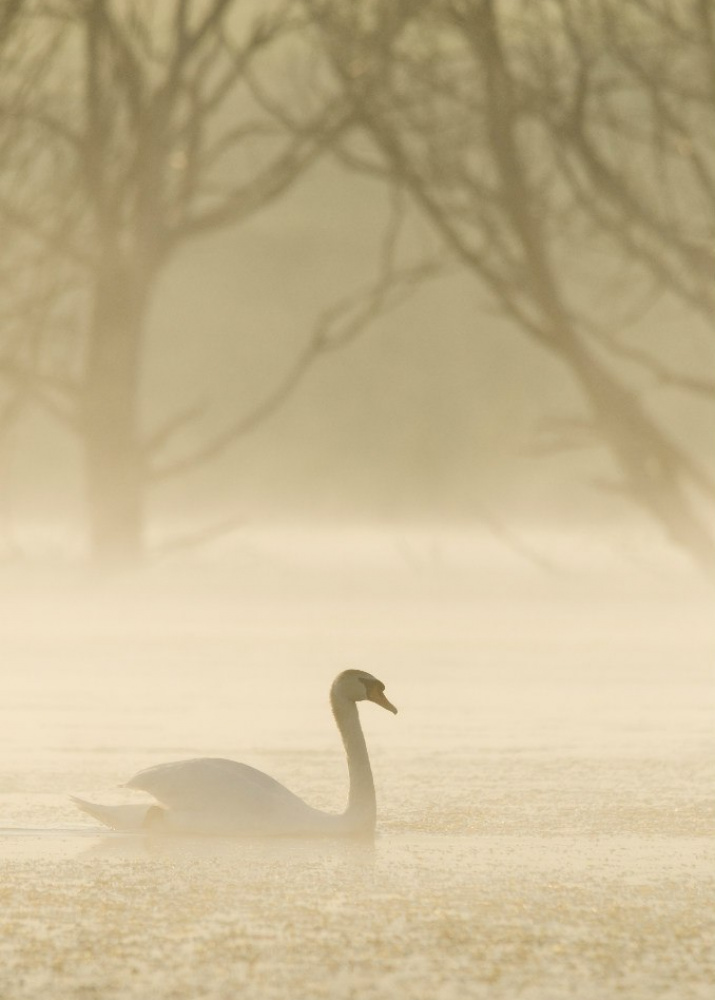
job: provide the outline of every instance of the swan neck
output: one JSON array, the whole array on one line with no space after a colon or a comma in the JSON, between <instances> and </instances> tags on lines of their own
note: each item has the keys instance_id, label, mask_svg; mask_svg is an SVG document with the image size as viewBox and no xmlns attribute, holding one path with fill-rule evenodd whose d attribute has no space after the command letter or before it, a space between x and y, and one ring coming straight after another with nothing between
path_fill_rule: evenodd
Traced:
<instances>
[{"instance_id":1,"label":"swan neck","mask_svg":"<svg viewBox=\"0 0 715 1000\"><path fill-rule=\"evenodd\" d=\"M344 814L346 821L358 831L374 831L376 812L376 800L374 782L365 739L362 728L356 703L333 692L331 698L333 712L346 752L349 776L349 795L347 808Z\"/></svg>"}]
</instances>

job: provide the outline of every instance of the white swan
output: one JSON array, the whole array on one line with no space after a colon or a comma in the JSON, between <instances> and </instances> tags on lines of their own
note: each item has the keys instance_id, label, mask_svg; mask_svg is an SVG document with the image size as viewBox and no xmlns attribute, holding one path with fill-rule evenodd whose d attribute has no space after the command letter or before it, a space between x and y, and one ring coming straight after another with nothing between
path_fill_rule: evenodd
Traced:
<instances>
[{"instance_id":1,"label":"white swan","mask_svg":"<svg viewBox=\"0 0 715 1000\"><path fill-rule=\"evenodd\" d=\"M375 788L366 745L356 705L358 701L369 700L397 714L397 710L386 698L383 683L368 673L352 669L341 672L334 680L330 694L332 710L345 747L349 774L349 796L346 810L341 814L331 814L314 809L270 776L248 765L221 758L200 758L155 766L141 771L128 781L124 787L146 791L156 798L156 804L105 806L73 797L73 801L83 810L113 829L146 829L154 832L227 835L343 836L368 834L374 831L376 816Z\"/></svg>"}]
</instances>

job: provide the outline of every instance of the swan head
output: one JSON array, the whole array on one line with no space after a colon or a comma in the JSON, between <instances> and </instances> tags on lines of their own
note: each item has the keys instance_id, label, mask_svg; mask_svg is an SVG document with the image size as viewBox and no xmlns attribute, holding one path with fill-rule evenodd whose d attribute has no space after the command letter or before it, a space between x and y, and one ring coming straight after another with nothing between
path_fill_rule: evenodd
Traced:
<instances>
[{"instance_id":1,"label":"swan head","mask_svg":"<svg viewBox=\"0 0 715 1000\"><path fill-rule=\"evenodd\" d=\"M397 709L387 698L384 693L385 685L381 681L365 671L353 669L348 669L339 674L333 683L331 691L332 697L354 702L369 700L397 715Z\"/></svg>"}]
</instances>

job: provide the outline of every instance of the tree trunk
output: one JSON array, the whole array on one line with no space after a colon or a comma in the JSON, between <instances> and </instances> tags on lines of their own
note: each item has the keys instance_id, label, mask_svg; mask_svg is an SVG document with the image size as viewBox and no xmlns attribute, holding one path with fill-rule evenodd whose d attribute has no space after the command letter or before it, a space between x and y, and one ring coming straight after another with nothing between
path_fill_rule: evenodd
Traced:
<instances>
[{"instance_id":1,"label":"tree trunk","mask_svg":"<svg viewBox=\"0 0 715 1000\"><path fill-rule=\"evenodd\" d=\"M517 114L507 60L502 47L492 3L488 0L474 37L487 73L489 132L512 229L522 249L524 272L529 282L532 301L538 306L548 338L541 346L548 346L564 363L580 385L589 403L604 441L624 479L625 492L651 513L675 543L683 547L708 576L715 576L715 543L706 524L702 522L683 485L689 481L710 494L712 487L684 451L672 443L649 416L634 393L622 384L583 342L570 319L549 251L549 246L519 140Z\"/></svg>"},{"instance_id":2,"label":"tree trunk","mask_svg":"<svg viewBox=\"0 0 715 1000\"><path fill-rule=\"evenodd\" d=\"M144 556L144 483L142 453L137 424L140 346L147 303L147 282L120 262L113 261L98 266L85 372L82 428L87 488L90 558L97 568L110 571L138 565Z\"/></svg>"},{"instance_id":3,"label":"tree trunk","mask_svg":"<svg viewBox=\"0 0 715 1000\"><path fill-rule=\"evenodd\" d=\"M564 359L572 373L576 376L591 404L596 422L611 453L624 476L626 495L630 495L652 514L674 543L686 551L707 576L715 579L715 543L708 527L700 517L685 488L688 482L712 498L713 485L682 448L670 441L649 416L634 393L628 389L584 347L574 339Z\"/></svg>"}]
</instances>

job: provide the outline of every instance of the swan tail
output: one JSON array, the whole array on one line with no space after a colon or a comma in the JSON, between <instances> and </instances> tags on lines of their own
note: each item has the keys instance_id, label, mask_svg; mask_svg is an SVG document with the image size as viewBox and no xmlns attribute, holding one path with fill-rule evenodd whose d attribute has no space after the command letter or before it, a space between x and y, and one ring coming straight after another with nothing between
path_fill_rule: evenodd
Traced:
<instances>
[{"instance_id":1,"label":"swan tail","mask_svg":"<svg viewBox=\"0 0 715 1000\"><path fill-rule=\"evenodd\" d=\"M72 800L79 809L90 815L111 829L125 831L146 829L151 821L153 814L159 807L151 804L110 806L92 803L75 796L71 796Z\"/></svg>"}]
</instances>

